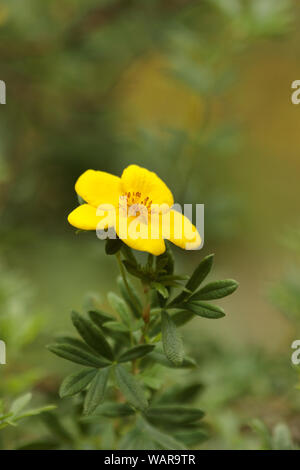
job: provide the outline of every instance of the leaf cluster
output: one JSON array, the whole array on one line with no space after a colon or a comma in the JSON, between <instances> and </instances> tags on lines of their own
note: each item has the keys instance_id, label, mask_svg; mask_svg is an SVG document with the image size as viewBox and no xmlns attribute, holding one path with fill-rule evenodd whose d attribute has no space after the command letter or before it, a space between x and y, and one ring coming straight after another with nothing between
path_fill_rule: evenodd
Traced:
<instances>
[{"instance_id":1,"label":"leaf cluster","mask_svg":"<svg viewBox=\"0 0 300 470\"><path fill-rule=\"evenodd\" d=\"M225 315L224 310L206 301L224 297L235 291L238 285L235 280L223 280L201 285L211 270L213 262L213 255L205 257L190 276L179 276L174 273L174 259L169 247L163 255L156 257L149 255L146 265L139 264L131 250L122 243L116 240L108 242L106 251L117 255L121 264L121 275L117 281L121 296L113 292L108 292L107 299L114 313L109 313L98 308L88 309L84 315L73 311L70 318L79 336L60 336L47 348L54 354L84 367L65 378L61 385L59 393L62 398L77 395L83 399L83 418L92 421L101 416L106 418L130 420L131 426L120 444L121 448L144 448L145 441L154 448L180 449L195 445L208 435L201 421L204 415L203 411L188 404L193 394L189 383L179 391L161 392L162 385L153 372L154 367L174 369L196 368L196 362L185 354L179 328L193 318L198 316L211 319L221 318ZM143 305L141 293L125 272L141 281L147 303ZM143 428L144 442L141 436L141 428Z\"/></svg>"}]
</instances>

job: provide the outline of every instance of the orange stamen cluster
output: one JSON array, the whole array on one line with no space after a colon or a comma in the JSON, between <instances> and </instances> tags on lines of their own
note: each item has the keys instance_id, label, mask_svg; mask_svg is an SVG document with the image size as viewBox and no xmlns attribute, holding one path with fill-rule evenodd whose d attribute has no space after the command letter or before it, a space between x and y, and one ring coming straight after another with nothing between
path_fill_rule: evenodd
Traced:
<instances>
[{"instance_id":1,"label":"orange stamen cluster","mask_svg":"<svg viewBox=\"0 0 300 470\"><path fill-rule=\"evenodd\" d=\"M150 201L148 196L143 199L141 193L139 192L125 192L123 196L127 198L127 206L128 208L133 205L138 204L146 207L148 211L150 211L152 203L152 201L151 199Z\"/></svg>"}]
</instances>

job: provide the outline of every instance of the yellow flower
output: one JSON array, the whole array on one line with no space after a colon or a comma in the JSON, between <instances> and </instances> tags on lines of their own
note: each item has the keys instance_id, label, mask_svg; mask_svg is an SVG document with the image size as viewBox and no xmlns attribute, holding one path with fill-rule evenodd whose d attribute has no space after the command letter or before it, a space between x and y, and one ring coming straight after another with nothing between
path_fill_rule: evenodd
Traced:
<instances>
[{"instance_id":1,"label":"yellow flower","mask_svg":"<svg viewBox=\"0 0 300 470\"><path fill-rule=\"evenodd\" d=\"M187 217L172 209L174 202L173 195L164 182L153 172L135 165L130 165L123 172L121 178L102 171L88 170L80 176L75 185L76 192L85 202L70 213L67 219L71 225L82 230L101 230L113 227L118 236L130 247L137 250L149 252L154 255L161 255L165 250L165 244L164 239L168 239L178 246L184 249L198 249L201 244L201 238L196 228L192 224Z\"/></svg>"}]
</instances>

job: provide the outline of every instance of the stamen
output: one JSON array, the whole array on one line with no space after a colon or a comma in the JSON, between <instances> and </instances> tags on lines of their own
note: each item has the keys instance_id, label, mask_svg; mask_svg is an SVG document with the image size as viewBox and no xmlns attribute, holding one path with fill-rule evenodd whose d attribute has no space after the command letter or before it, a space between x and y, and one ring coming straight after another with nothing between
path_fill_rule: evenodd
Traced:
<instances>
[{"instance_id":1,"label":"stamen","mask_svg":"<svg viewBox=\"0 0 300 470\"><path fill-rule=\"evenodd\" d=\"M149 213L151 210L152 200L149 200L149 196L143 197L142 196L141 192L137 191L138 192L124 192L124 197L126 197L127 201L127 207L128 209L134 205L141 205L145 207Z\"/></svg>"}]
</instances>

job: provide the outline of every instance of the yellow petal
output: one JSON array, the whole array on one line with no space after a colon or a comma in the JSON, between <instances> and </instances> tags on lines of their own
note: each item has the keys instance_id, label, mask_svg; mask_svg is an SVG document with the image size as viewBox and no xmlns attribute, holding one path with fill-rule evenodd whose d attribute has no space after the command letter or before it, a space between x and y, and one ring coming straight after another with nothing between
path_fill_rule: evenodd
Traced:
<instances>
[{"instance_id":1,"label":"yellow petal","mask_svg":"<svg viewBox=\"0 0 300 470\"><path fill-rule=\"evenodd\" d=\"M133 240L129 238L125 239L127 240L123 240L123 242L133 249L149 253L155 255L153 256L158 256L161 254L165 252L165 243L163 239L155 240L147 239L149 240L141 239Z\"/></svg>"},{"instance_id":2,"label":"yellow petal","mask_svg":"<svg viewBox=\"0 0 300 470\"><path fill-rule=\"evenodd\" d=\"M77 193L84 201L93 206L97 207L102 204L110 204L117 207L121 190L121 179L118 177L105 172L92 170L88 170L82 174L76 182L75 189Z\"/></svg>"},{"instance_id":3,"label":"yellow petal","mask_svg":"<svg viewBox=\"0 0 300 470\"><path fill-rule=\"evenodd\" d=\"M87 204L83 204L79 206L69 214L68 219L69 223L73 226L79 229L84 230L95 230L97 229L102 230L106 228L114 226L115 222L115 217L113 211L104 211L100 212L94 207Z\"/></svg>"},{"instance_id":4,"label":"yellow petal","mask_svg":"<svg viewBox=\"0 0 300 470\"><path fill-rule=\"evenodd\" d=\"M151 225L145 222L143 217L125 217L119 216L117 218L116 231L119 237L126 244L130 247L136 250L147 252L157 256L161 254L165 251L165 243L162 237L156 238L155 239L151 238Z\"/></svg>"},{"instance_id":5,"label":"yellow petal","mask_svg":"<svg viewBox=\"0 0 300 470\"><path fill-rule=\"evenodd\" d=\"M136 165L129 165L123 172L121 178L122 193L139 193L141 194L140 199L141 203L146 198L148 198L148 203L161 204L167 204L170 208L174 203L173 197L171 192L166 185L155 173Z\"/></svg>"},{"instance_id":6,"label":"yellow petal","mask_svg":"<svg viewBox=\"0 0 300 470\"><path fill-rule=\"evenodd\" d=\"M180 247L187 250L195 250L200 249L201 245L201 238L195 226L191 223L189 219L180 213L174 210L171 210L169 216L170 214L170 224L168 220L168 215L162 215L163 223L162 222L163 229L163 233L164 237L170 240L171 242Z\"/></svg>"}]
</instances>

